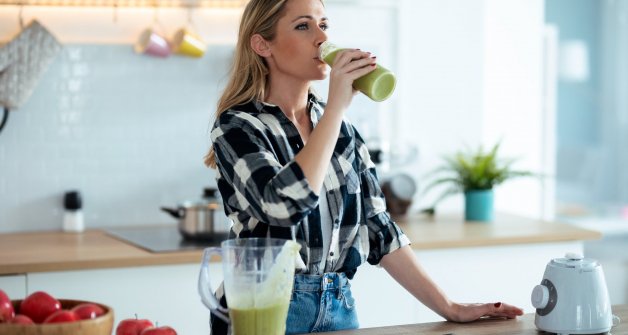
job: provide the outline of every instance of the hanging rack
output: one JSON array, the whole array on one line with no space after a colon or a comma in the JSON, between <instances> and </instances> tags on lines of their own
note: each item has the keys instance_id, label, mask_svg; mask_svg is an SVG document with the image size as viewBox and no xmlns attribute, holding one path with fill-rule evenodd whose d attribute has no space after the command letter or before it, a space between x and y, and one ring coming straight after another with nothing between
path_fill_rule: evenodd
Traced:
<instances>
[{"instance_id":1,"label":"hanging rack","mask_svg":"<svg viewBox=\"0 0 628 335\"><path fill-rule=\"evenodd\" d=\"M28 6L33 6L86 7L154 7L155 0L28 0ZM158 7L224 7L228 8L235 7L242 7L251 0L158 0ZM19 6L25 1L21 0L0 0L0 6L6 5Z\"/></svg>"}]
</instances>

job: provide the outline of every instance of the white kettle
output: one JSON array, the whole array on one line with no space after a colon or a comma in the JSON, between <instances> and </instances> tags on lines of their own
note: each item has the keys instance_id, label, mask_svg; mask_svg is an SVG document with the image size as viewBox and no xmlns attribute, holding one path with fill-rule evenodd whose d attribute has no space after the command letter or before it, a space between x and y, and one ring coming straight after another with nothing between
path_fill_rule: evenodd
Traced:
<instances>
[{"instance_id":1,"label":"white kettle","mask_svg":"<svg viewBox=\"0 0 628 335\"><path fill-rule=\"evenodd\" d=\"M534 287L531 297L532 305L536 308L535 319L535 325L540 330L564 335L571 334L591 334L608 332L613 326L613 321L619 322L618 318L612 315L611 307L605 278L601 265L595 259L585 258L579 254L569 253L563 258L552 259L547 265L541 284Z\"/></svg>"}]
</instances>

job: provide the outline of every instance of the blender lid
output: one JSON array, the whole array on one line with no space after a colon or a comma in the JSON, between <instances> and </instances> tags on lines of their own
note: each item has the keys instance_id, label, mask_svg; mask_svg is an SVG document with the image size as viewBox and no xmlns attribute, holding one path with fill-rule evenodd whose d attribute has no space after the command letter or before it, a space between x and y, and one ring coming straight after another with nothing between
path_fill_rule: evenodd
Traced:
<instances>
[{"instance_id":1,"label":"blender lid","mask_svg":"<svg viewBox=\"0 0 628 335\"><path fill-rule=\"evenodd\" d=\"M552 259L549 265L562 268L587 269L593 269L599 266L599 262L597 260L589 258L584 258L582 255L574 253L567 253L564 258L560 258Z\"/></svg>"}]
</instances>

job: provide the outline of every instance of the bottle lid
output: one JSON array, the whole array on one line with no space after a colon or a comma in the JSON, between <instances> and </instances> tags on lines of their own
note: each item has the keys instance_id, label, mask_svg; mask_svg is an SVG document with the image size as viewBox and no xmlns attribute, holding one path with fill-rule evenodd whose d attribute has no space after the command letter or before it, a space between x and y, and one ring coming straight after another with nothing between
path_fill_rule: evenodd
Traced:
<instances>
[{"instance_id":1,"label":"bottle lid","mask_svg":"<svg viewBox=\"0 0 628 335\"><path fill-rule=\"evenodd\" d=\"M65 193L64 198L64 208L67 210L78 210L82 208L82 199L79 191L69 191Z\"/></svg>"},{"instance_id":2,"label":"bottle lid","mask_svg":"<svg viewBox=\"0 0 628 335\"><path fill-rule=\"evenodd\" d=\"M324 59L332 52L339 48L334 44L328 41L324 41L319 47L318 54L320 59L324 61Z\"/></svg>"}]
</instances>

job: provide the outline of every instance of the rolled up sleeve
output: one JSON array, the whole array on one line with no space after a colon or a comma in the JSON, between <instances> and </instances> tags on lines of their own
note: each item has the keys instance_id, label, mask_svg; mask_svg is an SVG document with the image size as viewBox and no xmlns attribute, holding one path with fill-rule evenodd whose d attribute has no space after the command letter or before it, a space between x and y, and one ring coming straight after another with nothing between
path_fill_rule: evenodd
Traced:
<instances>
[{"instance_id":1,"label":"rolled up sleeve","mask_svg":"<svg viewBox=\"0 0 628 335\"><path fill-rule=\"evenodd\" d=\"M379 183L374 164L371 160L366 146L362 139L356 131L356 144L358 153L361 163L361 170L360 179L362 192L364 213L369 234L369 253L366 261L373 265L378 265L384 256L406 245L411 244L409 240L398 225L394 222L386 209L385 199Z\"/></svg>"}]
</instances>

